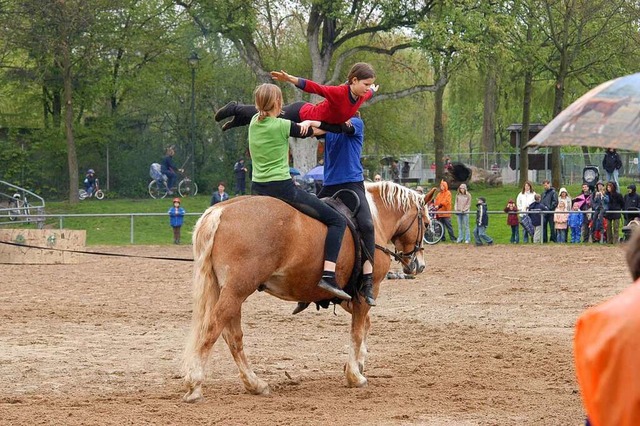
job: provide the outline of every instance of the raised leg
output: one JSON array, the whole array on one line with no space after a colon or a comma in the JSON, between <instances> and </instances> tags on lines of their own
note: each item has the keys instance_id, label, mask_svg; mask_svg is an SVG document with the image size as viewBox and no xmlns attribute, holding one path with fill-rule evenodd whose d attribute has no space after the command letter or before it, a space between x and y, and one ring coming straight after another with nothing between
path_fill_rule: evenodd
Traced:
<instances>
[{"instance_id":1,"label":"raised leg","mask_svg":"<svg viewBox=\"0 0 640 426\"><path fill-rule=\"evenodd\" d=\"M241 326L241 314L233 316L224 331L222 335L229 348L234 359L237 365L246 390L250 393L257 395L269 395L269 388L267 382L257 377L251 368L246 358L243 348L243 334Z\"/></svg>"},{"instance_id":2,"label":"raised leg","mask_svg":"<svg viewBox=\"0 0 640 426\"><path fill-rule=\"evenodd\" d=\"M367 353L366 340L366 336L370 326L370 321L368 312L370 307L359 297L359 303L355 303L351 304L352 320L350 348L349 351L349 358L345 367L345 373L348 386L353 387L363 387L367 385L367 380L363 374Z\"/></svg>"}]
</instances>

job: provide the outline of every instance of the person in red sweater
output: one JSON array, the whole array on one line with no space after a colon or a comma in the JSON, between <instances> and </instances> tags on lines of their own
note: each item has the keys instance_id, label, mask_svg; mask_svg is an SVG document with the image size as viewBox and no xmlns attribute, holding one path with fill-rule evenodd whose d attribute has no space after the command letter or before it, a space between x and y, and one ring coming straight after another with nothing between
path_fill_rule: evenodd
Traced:
<instances>
[{"instance_id":1,"label":"person in red sweater","mask_svg":"<svg viewBox=\"0 0 640 426\"><path fill-rule=\"evenodd\" d=\"M319 95L326 98L317 104L306 102L296 102L283 107L281 117L294 122L301 122L307 120L314 120L338 126L327 131L335 133L345 132L349 133L350 126L345 124L356 112L363 103L372 97L374 92L378 90L378 86L374 84L376 76L372 66L366 63L355 63L350 70L346 83L338 86L325 86L309 80L289 75L284 71L274 71L270 73L274 80L293 83L298 88L308 93ZM230 117L232 118L221 126L223 131L236 127L248 125L253 117L257 112L255 105L241 105L233 100L217 111L214 117L217 123Z\"/></svg>"}]
</instances>

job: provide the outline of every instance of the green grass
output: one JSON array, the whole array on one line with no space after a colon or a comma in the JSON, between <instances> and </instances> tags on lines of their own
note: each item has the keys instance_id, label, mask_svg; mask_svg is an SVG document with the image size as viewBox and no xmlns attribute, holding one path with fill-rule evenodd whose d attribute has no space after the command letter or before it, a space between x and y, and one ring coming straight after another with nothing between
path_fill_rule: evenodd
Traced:
<instances>
[{"instance_id":1,"label":"green grass","mask_svg":"<svg viewBox=\"0 0 640 426\"><path fill-rule=\"evenodd\" d=\"M87 199L73 206L66 202L51 202L46 205L46 214L76 214L80 213L91 214L122 213L158 213L163 215L150 217L134 217L134 244L171 244L173 240L172 230L169 224L168 209L172 206L171 199L157 200L150 199L107 199L103 200ZM97 217L65 218L63 222L64 229L87 229L87 245L125 245L130 243L130 216L125 217ZM475 210L476 199L481 196L487 199L488 211L502 211L509 199L516 199L520 188L513 185L507 185L500 187L485 187L476 185L470 187L469 191L472 195L472 210ZM182 240L186 243L191 239L191 231L200 214L209 206L210 196L205 195L182 199L182 207L189 213L198 213L198 215L187 215L182 229ZM511 231L506 222L506 214L490 214L487 233L498 243L508 243ZM569 185L567 189L573 198L580 193L580 185ZM47 222L48 227L60 228L59 219L49 218ZM475 225L475 213L470 216L470 230L472 234ZM457 220L454 215L452 222L457 237ZM543 190L541 184L533 188L540 194ZM455 198L455 190L451 194Z\"/></svg>"},{"instance_id":2,"label":"green grass","mask_svg":"<svg viewBox=\"0 0 640 426\"><path fill-rule=\"evenodd\" d=\"M168 210L172 206L171 197L162 200L146 199L106 199L102 200L88 199L72 205L67 202L52 202L46 204L46 214L102 214L125 213L158 213L162 216L134 217L134 244L173 244L173 232L169 222ZM87 233L87 245L125 245L130 243L131 216L124 217L72 217L63 219L63 228L68 229L85 229ZM190 241L192 229L199 216L209 206L210 198L207 194L183 199L181 205L187 212L182 229L182 241L186 243ZM60 221L56 218L47 218L47 227L60 228ZM188 215L191 213L198 213L198 215Z\"/></svg>"}]
</instances>

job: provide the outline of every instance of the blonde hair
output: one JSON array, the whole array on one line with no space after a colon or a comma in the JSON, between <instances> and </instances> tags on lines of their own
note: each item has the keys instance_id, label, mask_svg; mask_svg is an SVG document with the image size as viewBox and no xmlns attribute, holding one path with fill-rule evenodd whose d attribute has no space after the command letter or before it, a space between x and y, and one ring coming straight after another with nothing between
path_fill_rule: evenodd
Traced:
<instances>
[{"instance_id":1,"label":"blonde hair","mask_svg":"<svg viewBox=\"0 0 640 426\"><path fill-rule=\"evenodd\" d=\"M259 115L258 120L262 120L267 117L269 112L275 109L281 109L282 105L282 93L280 88L276 84L265 83L257 87L254 93L255 103Z\"/></svg>"}]
</instances>

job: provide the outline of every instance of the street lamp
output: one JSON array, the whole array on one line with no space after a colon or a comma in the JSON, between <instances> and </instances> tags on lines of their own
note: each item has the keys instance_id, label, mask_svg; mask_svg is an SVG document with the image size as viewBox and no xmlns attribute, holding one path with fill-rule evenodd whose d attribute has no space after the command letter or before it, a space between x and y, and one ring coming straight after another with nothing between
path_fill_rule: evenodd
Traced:
<instances>
[{"instance_id":1,"label":"street lamp","mask_svg":"<svg viewBox=\"0 0 640 426\"><path fill-rule=\"evenodd\" d=\"M188 58L188 62L191 68L191 100L190 111L191 113L190 140L191 170L191 179L195 181L195 126L195 77L196 69L199 63L200 59L196 52L192 52L191 56Z\"/></svg>"}]
</instances>

